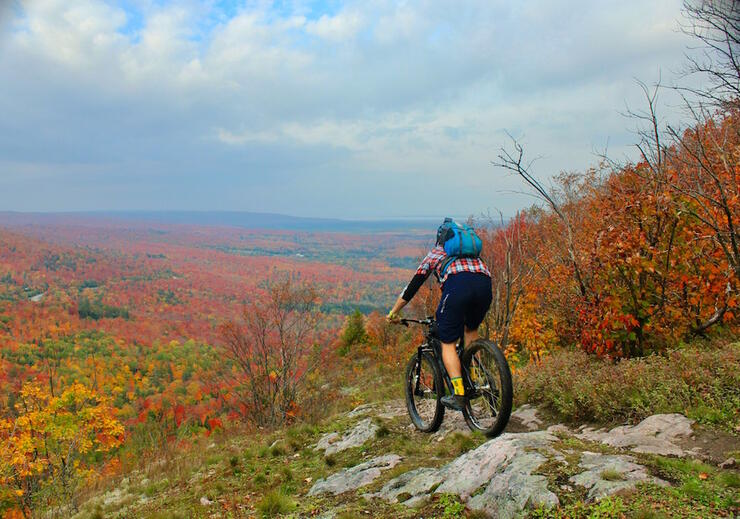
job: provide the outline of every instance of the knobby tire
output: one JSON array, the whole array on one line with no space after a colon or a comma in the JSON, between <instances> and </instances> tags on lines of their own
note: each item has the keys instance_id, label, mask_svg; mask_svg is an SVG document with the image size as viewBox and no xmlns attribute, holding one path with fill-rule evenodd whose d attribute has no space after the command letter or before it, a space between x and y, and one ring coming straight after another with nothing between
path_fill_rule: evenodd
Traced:
<instances>
[{"instance_id":1,"label":"knobby tire","mask_svg":"<svg viewBox=\"0 0 740 519\"><path fill-rule=\"evenodd\" d=\"M513 401L512 377L508 363L503 353L494 342L483 340L476 340L463 352L462 364L466 380L466 392L472 389L469 395L471 399L463 414L466 422L471 430L478 431L491 438L495 437L502 433L508 423L511 413ZM471 380L471 373L474 373L475 380Z\"/></svg>"},{"instance_id":2,"label":"knobby tire","mask_svg":"<svg viewBox=\"0 0 740 519\"><path fill-rule=\"evenodd\" d=\"M416 351L408 363L405 374L405 392L407 409L412 422L419 431L430 433L438 430L444 417L444 408L440 400L444 392L444 386L442 374L433 356L427 352L422 353L420 358ZM421 357L421 377L425 384L417 384L418 362Z\"/></svg>"}]
</instances>

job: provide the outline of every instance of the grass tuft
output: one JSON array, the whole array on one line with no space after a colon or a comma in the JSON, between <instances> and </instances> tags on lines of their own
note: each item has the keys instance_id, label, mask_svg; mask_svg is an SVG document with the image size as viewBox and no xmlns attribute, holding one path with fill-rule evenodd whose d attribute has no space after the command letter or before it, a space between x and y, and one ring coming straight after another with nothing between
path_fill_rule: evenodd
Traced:
<instances>
[{"instance_id":1,"label":"grass tuft","mask_svg":"<svg viewBox=\"0 0 740 519\"><path fill-rule=\"evenodd\" d=\"M282 478L284 482L292 482L294 479L294 475L290 467L288 466L284 466L281 470Z\"/></svg>"},{"instance_id":2,"label":"grass tuft","mask_svg":"<svg viewBox=\"0 0 740 519\"><path fill-rule=\"evenodd\" d=\"M377 439L383 438L389 435L391 431L390 430L387 425L383 423L384 424L380 424L375 434Z\"/></svg>"},{"instance_id":3,"label":"grass tuft","mask_svg":"<svg viewBox=\"0 0 740 519\"><path fill-rule=\"evenodd\" d=\"M270 453L272 457L279 457L285 455L285 451L278 443L270 448Z\"/></svg>"},{"instance_id":4,"label":"grass tuft","mask_svg":"<svg viewBox=\"0 0 740 519\"><path fill-rule=\"evenodd\" d=\"M258 513L264 518L270 518L275 517L281 514L285 514L291 512L296 506L294 501L290 497L279 491L272 491L264 496L262 500L258 503L257 508Z\"/></svg>"},{"instance_id":5,"label":"grass tuft","mask_svg":"<svg viewBox=\"0 0 740 519\"><path fill-rule=\"evenodd\" d=\"M600 476L603 480L610 481L621 481L625 480L624 475L618 471L611 469L606 469L601 472Z\"/></svg>"}]
</instances>

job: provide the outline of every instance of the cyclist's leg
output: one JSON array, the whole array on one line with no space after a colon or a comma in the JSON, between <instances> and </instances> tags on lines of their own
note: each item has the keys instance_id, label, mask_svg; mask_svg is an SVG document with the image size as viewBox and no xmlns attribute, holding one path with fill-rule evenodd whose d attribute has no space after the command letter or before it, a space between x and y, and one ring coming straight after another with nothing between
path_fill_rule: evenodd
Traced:
<instances>
[{"instance_id":1,"label":"cyclist's leg","mask_svg":"<svg viewBox=\"0 0 740 519\"><path fill-rule=\"evenodd\" d=\"M479 339L478 327L477 326L470 330L467 324L464 331L465 345L469 345L475 340Z\"/></svg>"},{"instance_id":2,"label":"cyclist's leg","mask_svg":"<svg viewBox=\"0 0 740 519\"><path fill-rule=\"evenodd\" d=\"M451 343L442 343L442 359L448 374L452 378L461 377L461 373L462 373L460 360L456 350L456 341Z\"/></svg>"},{"instance_id":3,"label":"cyclist's leg","mask_svg":"<svg viewBox=\"0 0 740 519\"><path fill-rule=\"evenodd\" d=\"M439 338L442 345L442 359L448 374L452 378L461 377L461 365L456 349L456 344L462 335L464 326L464 299L465 293L459 283L459 274L449 276L444 285L441 299L436 314Z\"/></svg>"},{"instance_id":4,"label":"cyclist's leg","mask_svg":"<svg viewBox=\"0 0 740 519\"><path fill-rule=\"evenodd\" d=\"M464 321L465 325L464 331L465 343L467 346L479 338L478 329L490 307L492 300L492 290L491 279L483 274L476 274L471 283L470 296L467 301Z\"/></svg>"}]
</instances>

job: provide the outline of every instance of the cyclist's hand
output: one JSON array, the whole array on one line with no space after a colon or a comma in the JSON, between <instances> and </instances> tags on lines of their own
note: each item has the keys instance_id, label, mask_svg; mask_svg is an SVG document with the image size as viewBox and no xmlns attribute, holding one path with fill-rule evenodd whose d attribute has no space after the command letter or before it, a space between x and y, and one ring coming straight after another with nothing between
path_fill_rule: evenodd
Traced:
<instances>
[{"instance_id":1,"label":"cyclist's hand","mask_svg":"<svg viewBox=\"0 0 740 519\"><path fill-rule=\"evenodd\" d=\"M387 321L393 323L399 323L400 321L400 312L398 313L394 313L392 309L386 317Z\"/></svg>"}]
</instances>

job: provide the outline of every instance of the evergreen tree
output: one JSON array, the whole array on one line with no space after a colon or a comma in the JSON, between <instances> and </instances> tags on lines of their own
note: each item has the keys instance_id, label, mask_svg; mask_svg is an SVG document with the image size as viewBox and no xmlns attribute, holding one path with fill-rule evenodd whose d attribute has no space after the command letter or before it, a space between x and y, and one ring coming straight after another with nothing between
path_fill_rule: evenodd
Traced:
<instances>
[{"instance_id":1,"label":"evergreen tree","mask_svg":"<svg viewBox=\"0 0 740 519\"><path fill-rule=\"evenodd\" d=\"M357 308L353 313L348 316L342 334L342 346L339 352L342 355L346 355L349 351L352 345L363 343L367 341L367 334L365 329L364 316Z\"/></svg>"}]
</instances>

